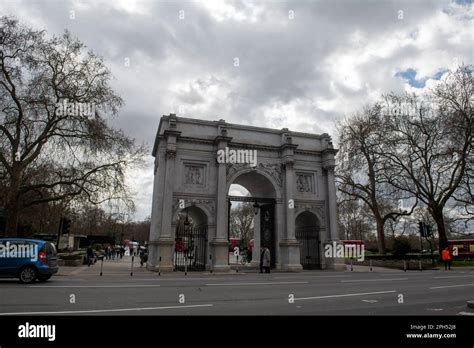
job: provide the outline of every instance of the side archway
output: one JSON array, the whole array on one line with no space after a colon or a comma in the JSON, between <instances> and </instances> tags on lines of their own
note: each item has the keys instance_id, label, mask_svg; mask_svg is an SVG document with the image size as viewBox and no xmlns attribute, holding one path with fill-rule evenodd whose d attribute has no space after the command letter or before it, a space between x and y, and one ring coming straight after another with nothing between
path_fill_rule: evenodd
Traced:
<instances>
[{"instance_id":1,"label":"side archway","mask_svg":"<svg viewBox=\"0 0 474 348\"><path fill-rule=\"evenodd\" d=\"M300 259L303 269L318 269L321 267L320 252L320 224L319 220L315 214L309 211L304 211L297 215L295 223L295 234L296 238L300 244Z\"/></svg>"},{"instance_id":2,"label":"side archway","mask_svg":"<svg viewBox=\"0 0 474 348\"><path fill-rule=\"evenodd\" d=\"M206 268L206 261L208 238L208 216L202 209L192 204L178 212L175 221L175 244L173 261L175 270L184 271L204 271Z\"/></svg>"}]
</instances>

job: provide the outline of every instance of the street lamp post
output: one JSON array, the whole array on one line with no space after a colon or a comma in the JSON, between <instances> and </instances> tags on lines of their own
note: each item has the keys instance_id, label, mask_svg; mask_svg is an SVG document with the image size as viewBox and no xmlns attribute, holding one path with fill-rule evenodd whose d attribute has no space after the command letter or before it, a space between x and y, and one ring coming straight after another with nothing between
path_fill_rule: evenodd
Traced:
<instances>
[{"instance_id":1,"label":"street lamp post","mask_svg":"<svg viewBox=\"0 0 474 348\"><path fill-rule=\"evenodd\" d=\"M254 213L255 215L259 215L258 214L260 207L260 206L256 200L254 204L253 203Z\"/></svg>"}]
</instances>

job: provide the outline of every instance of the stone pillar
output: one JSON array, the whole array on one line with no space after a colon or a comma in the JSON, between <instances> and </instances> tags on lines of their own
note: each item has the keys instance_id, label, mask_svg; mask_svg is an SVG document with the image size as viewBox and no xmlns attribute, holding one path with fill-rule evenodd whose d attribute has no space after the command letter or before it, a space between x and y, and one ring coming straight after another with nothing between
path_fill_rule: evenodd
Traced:
<instances>
[{"instance_id":1,"label":"stone pillar","mask_svg":"<svg viewBox=\"0 0 474 348\"><path fill-rule=\"evenodd\" d=\"M286 230L283 237L283 240L279 242L280 248L280 257L279 264L281 265L281 269L287 271L302 271L302 266L300 262L300 246L295 237L295 218L294 205L295 195L294 188L295 184L294 159L294 151L297 146L292 144L291 137L285 128L282 134L283 145L281 146L282 156L282 160L285 170L284 200L283 205L286 218L286 222L285 224ZM290 200L293 200L293 204L290 206Z\"/></svg>"},{"instance_id":2,"label":"stone pillar","mask_svg":"<svg viewBox=\"0 0 474 348\"><path fill-rule=\"evenodd\" d=\"M337 202L336 197L335 174L334 172L335 168L335 154L338 152L332 148L332 143L329 142L328 147L323 153L323 168L325 169L327 177L327 202L326 206L328 212L327 216L329 220L327 224L328 232L328 239L325 243L331 243L335 241L339 243L339 239L337 225ZM330 269L339 270L347 270L343 258L332 258L330 259L326 259L326 267Z\"/></svg>"},{"instance_id":3,"label":"stone pillar","mask_svg":"<svg viewBox=\"0 0 474 348\"><path fill-rule=\"evenodd\" d=\"M335 182L334 171L334 167L326 167L327 175L327 181L328 185L327 189L328 195L328 201L329 223L329 236L331 240L339 240L337 228L337 203Z\"/></svg>"},{"instance_id":4,"label":"stone pillar","mask_svg":"<svg viewBox=\"0 0 474 348\"><path fill-rule=\"evenodd\" d=\"M150 227L149 250L149 255L146 268L150 270L156 270L159 260L157 244L155 243L159 238L161 234L161 229L162 211L163 203L162 199L164 190L165 166L165 157L162 151L158 150L157 155L156 153L153 193L152 200L152 211Z\"/></svg>"},{"instance_id":5,"label":"stone pillar","mask_svg":"<svg viewBox=\"0 0 474 348\"><path fill-rule=\"evenodd\" d=\"M295 240L295 216L294 201L295 197L294 188L295 175L293 157L285 163L285 197L286 199L284 204L286 217L286 234L285 239L290 240ZM293 207L290 207L289 201L293 199Z\"/></svg>"},{"instance_id":6,"label":"stone pillar","mask_svg":"<svg viewBox=\"0 0 474 348\"><path fill-rule=\"evenodd\" d=\"M286 197L282 191L282 198L276 200L275 209L275 227L276 231L275 235L276 239L275 262L276 260L275 267L278 269L282 269L282 264L286 264L290 262L283 262L284 255L281 248L281 242L284 242L286 240L287 230L286 226L285 205L285 201Z\"/></svg>"},{"instance_id":7,"label":"stone pillar","mask_svg":"<svg viewBox=\"0 0 474 348\"><path fill-rule=\"evenodd\" d=\"M226 167L226 163L217 163L217 193L216 216L216 237L211 242L212 250L213 270L216 272L226 272L230 271L229 258L229 251L228 249L230 244L228 238L228 212ZM231 138L226 137L225 123L221 122L222 126L220 129L221 136L216 137L215 141L217 146L217 150L224 150Z\"/></svg>"},{"instance_id":8,"label":"stone pillar","mask_svg":"<svg viewBox=\"0 0 474 348\"><path fill-rule=\"evenodd\" d=\"M163 210L161 232L161 237L172 238L172 233L171 228L173 209L173 192L174 180L175 164L176 152L167 150L166 155L166 166L165 183L163 199Z\"/></svg>"},{"instance_id":9,"label":"stone pillar","mask_svg":"<svg viewBox=\"0 0 474 348\"><path fill-rule=\"evenodd\" d=\"M158 238L150 242L153 259L149 268L155 270L159 269L164 272L169 271L173 271L174 267L174 254L175 232L171 229L173 214L173 205L174 207L173 197L176 155L176 147L177 139L180 134L176 129L177 120L175 115L170 115L169 124L169 129L164 131L163 137L166 141L166 146L164 166L161 170L164 170L163 187L162 192L161 221L158 221L161 225Z\"/></svg>"}]
</instances>

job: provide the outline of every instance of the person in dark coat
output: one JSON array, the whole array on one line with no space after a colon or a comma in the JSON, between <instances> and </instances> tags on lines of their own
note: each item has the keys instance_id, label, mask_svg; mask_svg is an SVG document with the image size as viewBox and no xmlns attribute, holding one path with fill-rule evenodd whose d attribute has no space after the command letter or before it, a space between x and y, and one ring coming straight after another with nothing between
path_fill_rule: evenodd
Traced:
<instances>
[{"instance_id":1,"label":"person in dark coat","mask_svg":"<svg viewBox=\"0 0 474 348\"><path fill-rule=\"evenodd\" d=\"M88 267L89 266L93 263L93 261L95 256L93 251L92 246L88 246L86 254Z\"/></svg>"}]
</instances>

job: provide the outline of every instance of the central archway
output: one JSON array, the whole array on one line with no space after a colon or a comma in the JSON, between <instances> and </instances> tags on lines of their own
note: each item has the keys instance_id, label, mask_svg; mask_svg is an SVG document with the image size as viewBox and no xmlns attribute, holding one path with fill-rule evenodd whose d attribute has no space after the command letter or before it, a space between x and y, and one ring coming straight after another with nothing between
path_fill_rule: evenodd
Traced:
<instances>
[{"instance_id":1,"label":"central archway","mask_svg":"<svg viewBox=\"0 0 474 348\"><path fill-rule=\"evenodd\" d=\"M270 250L271 258L271 267L274 268L278 262L279 255L278 244L278 239L276 215L276 199L279 195L271 178L267 174L254 169L247 169L237 173L229 182L228 191L228 197L229 208L228 217L229 221L228 226L228 236L232 251L232 247L235 247L231 237L232 234L230 221L232 212L232 202L251 203L254 209L250 213L254 213L253 228L253 236L252 243L248 244L245 242L241 244L251 255L251 266L258 267L260 263L260 249L263 245ZM249 194L236 196L231 194L231 185L239 185L247 190Z\"/></svg>"}]
</instances>

